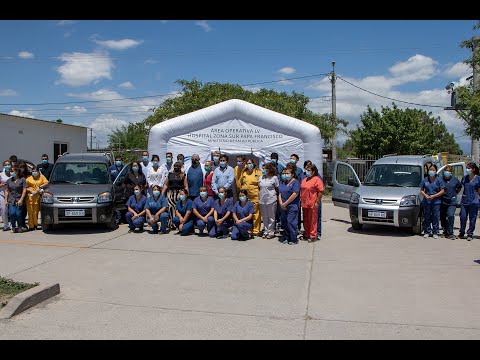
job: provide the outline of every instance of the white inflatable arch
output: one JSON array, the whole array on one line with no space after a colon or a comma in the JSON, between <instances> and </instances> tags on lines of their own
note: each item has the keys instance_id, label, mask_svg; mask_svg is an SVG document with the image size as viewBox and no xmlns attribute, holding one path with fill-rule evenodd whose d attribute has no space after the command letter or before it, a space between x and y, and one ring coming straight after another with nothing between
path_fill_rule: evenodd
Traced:
<instances>
[{"instance_id":1,"label":"white inflatable arch","mask_svg":"<svg viewBox=\"0 0 480 360\"><path fill-rule=\"evenodd\" d=\"M211 154L217 150L229 155L230 164L234 164L236 155L255 156L260 164L270 161L270 153L275 152L279 154L279 163L286 164L292 154L297 154L300 158L298 165L302 167L305 160L311 160L317 167L322 175L323 143L319 129L315 126L304 121L269 110L242 100L232 99L203 109L167 120L152 127L149 134L148 149L150 155L155 154L159 155L162 163L166 152L172 152L175 160L177 154L182 153L185 157L185 164L189 166L191 154L200 154L201 163L211 158Z\"/></svg>"}]
</instances>

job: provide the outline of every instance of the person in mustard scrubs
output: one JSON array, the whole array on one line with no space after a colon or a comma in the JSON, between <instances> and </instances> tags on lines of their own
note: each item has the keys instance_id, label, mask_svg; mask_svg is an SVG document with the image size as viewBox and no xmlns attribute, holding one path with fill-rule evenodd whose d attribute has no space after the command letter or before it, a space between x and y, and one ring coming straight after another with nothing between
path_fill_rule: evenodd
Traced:
<instances>
[{"instance_id":1,"label":"person in mustard scrubs","mask_svg":"<svg viewBox=\"0 0 480 360\"><path fill-rule=\"evenodd\" d=\"M259 203L259 182L262 172L258 169L256 164L253 159L247 159L246 167L242 173L240 182L241 190L247 190L248 195L248 199L254 206L252 236L258 236L260 232L261 224L261 217Z\"/></svg>"},{"instance_id":2,"label":"person in mustard scrubs","mask_svg":"<svg viewBox=\"0 0 480 360\"><path fill-rule=\"evenodd\" d=\"M26 200L28 219L28 226L29 230L36 230L38 226L38 216L40 208L40 204L41 196L45 188L48 184L48 180L44 175L40 173L39 169L36 165L32 170L31 176L27 177L26 181L27 187L27 202Z\"/></svg>"}]
</instances>

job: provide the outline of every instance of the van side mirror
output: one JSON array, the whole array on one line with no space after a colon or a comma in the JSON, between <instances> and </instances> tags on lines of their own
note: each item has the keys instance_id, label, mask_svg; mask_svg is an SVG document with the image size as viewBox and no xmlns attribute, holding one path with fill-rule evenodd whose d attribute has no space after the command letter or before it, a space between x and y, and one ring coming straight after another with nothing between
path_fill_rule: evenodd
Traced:
<instances>
[{"instance_id":1,"label":"van side mirror","mask_svg":"<svg viewBox=\"0 0 480 360\"><path fill-rule=\"evenodd\" d=\"M351 186L355 187L359 187L360 185L357 180L353 177L349 177L348 180L348 185Z\"/></svg>"}]
</instances>

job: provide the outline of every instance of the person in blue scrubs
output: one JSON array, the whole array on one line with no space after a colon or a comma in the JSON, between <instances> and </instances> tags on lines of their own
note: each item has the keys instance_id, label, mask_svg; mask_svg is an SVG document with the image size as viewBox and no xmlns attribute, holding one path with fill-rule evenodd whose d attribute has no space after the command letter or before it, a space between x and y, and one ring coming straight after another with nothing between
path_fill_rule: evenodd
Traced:
<instances>
[{"instance_id":1,"label":"person in blue scrubs","mask_svg":"<svg viewBox=\"0 0 480 360\"><path fill-rule=\"evenodd\" d=\"M116 156L115 159L115 164L109 167L108 170L112 183L113 183L123 168L123 161L121 156ZM120 210L115 210L115 219L117 226L121 221L122 216Z\"/></svg>"},{"instance_id":2,"label":"person in blue scrubs","mask_svg":"<svg viewBox=\"0 0 480 360\"><path fill-rule=\"evenodd\" d=\"M442 202L440 212L440 218L445 238L453 240L457 239L453 233L455 216L457 200L457 194L461 191L462 186L459 180L454 176L452 176L452 166L447 165L443 171L443 181L445 185L445 190L444 194L442 198Z\"/></svg>"},{"instance_id":3,"label":"person in blue scrubs","mask_svg":"<svg viewBox=\"0 0 480 360\"><path fill-rule=\"evenodd\" d=\"M200 163L200 156L197 154L193 154L191 158L192 165L188 169L186 173L189 194L189 198L193 201L199 196L200 192L200 187L204 185L204 171Z\"/></svg>"},{"instance_id":4,"label":"person in blue scrubs","mask_svg":"<svg viewBox=\"0 0 480 360\"><path fill-rule=\"evenodd\" d=\"M232 229L231 238L233 240L237 240L244 241L250 238L250 232L253 227L253 223L254 205L248 199L248 191L243 189L239 191L239 200L234 206L232 210L232 215L234 222Z\"/></svg>"},{"instance_id":5,"label":"person in blue scrubs","mask_svg":"<svg viewBox=\"0 0 480 360\"><path fill-rule=\"evenodd\" d=\"M165 196L161 195L161 187L158 185L154 185L151 190L152 190L152 196L148 198L145 208L146 212L146 216L149 224L152 228L152 233L158 233L158 221L161 224L160 229L160 233L167 234L167 224L169 219L168 208L168 202Z\"/></svg>"},{"instance_id":6,"label":"person in blue scrubs","mask_svg":"<svg viewBox=\"0 0 480 360\"><path fill-rule=\"evenodd\" d=\"M133 188L134 194L128 199L127 204L128 210L126 214L126 218L129 226L129 232L142 232L145 221L145 207L147 198L143 195L141 189L143 188L139 185L135 185Z\"/></svg>"},{"instance_id":7,"label":"person in blue scrubs","mask_svg":"<svg viewBox=\"0 0 480 360\"><path fill-rule=\"evenodd\" d=\"M188 199L188 190L184 189L178 191L178 195L179 199L176 204L175 216L173 218L173 223L178 230L179 230L176 235L180 234L181 236L185 236L190 234L193 229L194 224L192 212L193 203L192 200Z\"/></svg>"},{"instance_id":8,"label":"person in blue scrubs","mask_svg":"<svg viewBox=\"0 0 480 360\"><path fill-rule=\"evenodd\" d=\"M207 187L202 186L198 189L200 194L193 202L193 214L195 217L195 224L199 231L199 236L205 236L206 234L204 232L206 226L207 228L207 233L210 233L211 229L214 227L215 223L213 215L214 211L213 204L214 206L214 201L212 197L208 197Z\"/></svg>"},{"instance_id":9,"label":"person in blue scrubs","mask_svg":"<svg viewBox=\"0 0 480 360\"><path fill-rule=\"evenodd\" d=\"M422 201L424 217L424 238L432 237L436 239L438 238L440 214L440 208L442 201L442 197L445 191L445 185L441 179L437 175L437 165L431 164L428 170L428 176L423 179L420 185L420 190L423 196L424 196Z\"/></svg>"},{"instance_id":10,"label":"person in blue scrubs","mask_svg":"<svg viewBox=\"0 0 480 360\"><path fill-rule=\"evenodd\" d=\"M460 226L459 237L463 239L465 238L465 234L467 218L469 218L469 227L467 231L467 241L472 241L479 207L480 185L479 167L475 163L471 162L466 165L466 173L461 182L464 187L464 190L461 202L460 219Z\"/></svg>"},{"instance_id":11,"label":"person in blue scrubs","mask_svg":"<svg viewBox=\"0 0 480 360\"><path fill-rule=\"evenodd\" d=\"M218 190L218 199L214 203L214 226L209 232L209 237L223 238L228 237L229 233L229 229L233 224L233 220L231 216L232 210L234 206L233 199L228 197L227 191L225 187L220 187Z\"/></svg>"},{"instance_id":12,"label":"person in blue scrubs","mask_svg":"<svg viewBox=\"0 0 480 360\"><path fill-rule=\"evenodd\" d=\"M294 245L298 243L297 237L298 215L300 199L299 195L300 191L300 181L296 177L294 171L288 166L282 171L281 180L279 186L278 205L281 209L282 226L284 230L283 239L284 244Z\"/></svg>"}]
</instances>

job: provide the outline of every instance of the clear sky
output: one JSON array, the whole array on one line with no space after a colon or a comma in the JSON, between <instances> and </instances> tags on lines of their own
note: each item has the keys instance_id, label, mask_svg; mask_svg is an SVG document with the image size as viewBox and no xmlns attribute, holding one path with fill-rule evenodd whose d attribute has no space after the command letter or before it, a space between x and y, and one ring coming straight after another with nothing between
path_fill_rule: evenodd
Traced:
<instances>
[{"instance_id":1,"label":"clear sky","mask_svg":"<svg viewBox=\"0 0 480 360\"><path fill-rule=\"evenodd\" d=\"M107 134L118 126L141 120L148 116L150 108L157 106L168 96L174 96L180 88L174 81L196 79L202 82L226 82L244 85L275 81L269 84L246 86L254 90L263 87L287 92L296 91L312 98L309 108L320 113L331 113L330 98L323 98L331 95L330 81L324 74L331 72L331 61L336 60L337 86L337 115L349 121L352 130L368 105L378 108L391 105L392 101L375 96L352 86L341 79L378 94L405 101L439 106L422 108L441 118L455 135L464 152L470 153L470 140L463 133L463 125L453 112L443 110L443 106L449 106L449 96L444 89L448 82L463 83L472 72L463 62L470 50L458 47L461 41L480 34L473 31L474 20L193 20L83 20L1 20L0 28L0 112L46 120L61 118L64 122L93 128L94 147L107 145ZM397 103L400 107L415 106Z\"/></svg>"}]
</instances>

